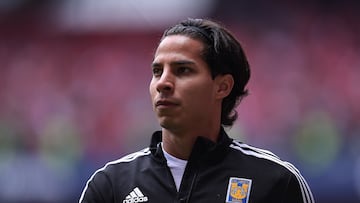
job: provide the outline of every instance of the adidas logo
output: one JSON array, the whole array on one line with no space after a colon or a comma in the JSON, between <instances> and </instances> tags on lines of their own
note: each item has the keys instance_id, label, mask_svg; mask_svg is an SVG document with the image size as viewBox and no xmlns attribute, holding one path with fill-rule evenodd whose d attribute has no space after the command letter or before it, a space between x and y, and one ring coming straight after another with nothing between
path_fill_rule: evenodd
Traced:
<instances>
[{"instance_id":1,"label":"adidas logo","mask_svg":"<svg viewBox=\"0 0 360 203\"><path fill-rule=\"evenodd\" d=\"M123 200L123 203L135 203L146 202L148 201L148 197L144 196L144 194L140 191L141 190L137 187L132 190L134 191L131 191L129 195L126 196L125 200Z\"/></svg>"}]
</instances>

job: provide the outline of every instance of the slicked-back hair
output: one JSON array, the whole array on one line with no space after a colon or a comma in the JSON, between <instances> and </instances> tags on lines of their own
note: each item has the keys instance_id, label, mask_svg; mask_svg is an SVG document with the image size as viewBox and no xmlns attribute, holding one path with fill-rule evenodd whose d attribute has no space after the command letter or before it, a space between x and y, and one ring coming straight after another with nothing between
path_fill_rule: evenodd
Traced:
<instances>
[{"instance_id":1,"label":"slicked-back hair","mask_svg":"<svg viewBox=\"0 0 360 203\"><path fill-rule=\"evenodd\" d=\"M222 103L221 118L221 124L224 126L232 126L238 116L236 109L235 109L242 99L248 94L248 90L245 89L250 77L250 68L245 54L242 47L239 42L232 33L219 23L205 19L195 19L189 18L165 30L160 41L166 37L172 35L181 35L189 37L196 40L200 40L204 45L202 56L204 60L208 65L213 79L219 75L231 74L234 80L234 85L229 95L223 99Z\"/></svg>"}]
</instances>

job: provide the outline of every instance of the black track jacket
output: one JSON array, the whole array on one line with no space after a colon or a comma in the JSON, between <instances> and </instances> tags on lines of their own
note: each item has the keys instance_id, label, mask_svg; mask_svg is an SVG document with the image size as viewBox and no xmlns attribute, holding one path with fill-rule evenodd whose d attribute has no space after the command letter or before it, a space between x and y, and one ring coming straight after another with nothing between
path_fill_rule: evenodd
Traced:
<instances>
[{"instance_id":1,"label":"black track jacket","mask_svg":"<svg viewBox=\"0 0 360 203\"><path fill-rule=\"evenodd\" d=\"M306 182L299 172L292 164L282 161L275 155L268 151L252 147L232 139L222 129L220 134L219 141L215 143L200 136L196 141L184 172L179 191L177 191L172 175L169 169L160 144L162 136L160 130L153 134L150 147L143 150L126 156L116 161L110 162L93 174L87 183L78 203L138 203L142 202L151 203L251 203L314 203L312 194Z\"/></svg>"}]
</instances>

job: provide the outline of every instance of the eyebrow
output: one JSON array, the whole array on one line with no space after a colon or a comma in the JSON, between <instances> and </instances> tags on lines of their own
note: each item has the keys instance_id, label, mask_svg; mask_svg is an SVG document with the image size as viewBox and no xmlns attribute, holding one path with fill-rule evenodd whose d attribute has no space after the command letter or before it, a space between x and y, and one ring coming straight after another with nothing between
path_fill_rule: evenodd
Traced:
<instances>
[{"instance_id":1,"label":"eyebrow","mask_svg":"<svg viewBox=\"0 0 360 203\"><path fill-rule=\"evenodd\" d=\"M195 63L195 62L187 60L177 60L179 61L174 61L170 63L171 66L175 66L188 65L194 65ZM151 64L151 67L160 67L162 66L161 63L159 63L155 62Z\"/></svg>"}]
</instances>

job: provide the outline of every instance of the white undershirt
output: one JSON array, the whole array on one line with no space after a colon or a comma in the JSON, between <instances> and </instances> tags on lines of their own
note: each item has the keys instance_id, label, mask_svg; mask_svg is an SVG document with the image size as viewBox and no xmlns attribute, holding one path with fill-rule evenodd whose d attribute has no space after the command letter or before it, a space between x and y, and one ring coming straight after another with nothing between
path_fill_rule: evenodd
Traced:
<instances>
[{"instance_id":1,"label":"white undershirt","mask_svg":"<svg viewBox=\"0 0 360 203\"><path fill-rule=\"evenodd\" d=\"M183 160L175 157L166 152L163 147L161 142L161 146L165 157L166 158L168 167L169 167L176 185L177 190L179 190L179 189L184 171L187 163L187 160Z\"/></svg>"}]
</instances>

